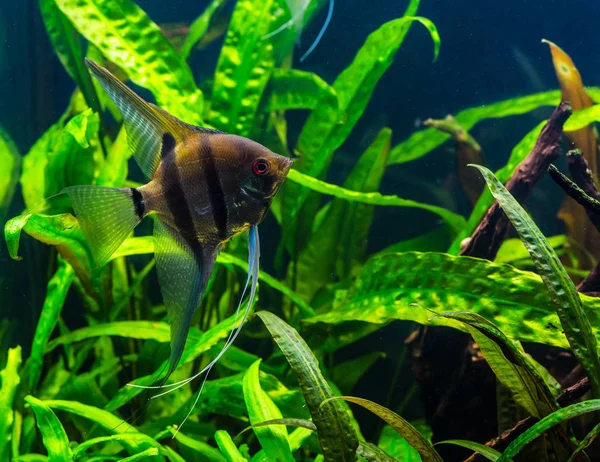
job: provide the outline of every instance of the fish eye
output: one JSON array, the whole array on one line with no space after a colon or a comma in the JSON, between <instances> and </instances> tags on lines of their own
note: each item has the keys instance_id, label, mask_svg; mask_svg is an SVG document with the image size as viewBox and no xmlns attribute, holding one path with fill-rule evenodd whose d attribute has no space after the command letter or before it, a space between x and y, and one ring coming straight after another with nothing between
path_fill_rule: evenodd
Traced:
<instances>
[{"instance_id":1,"label":"fish eye","mask_svg":"<svg viewBox=\"0 0 600 462\"><path fill-rule=\"evenodd\" d=\"M268 161L265 159L261 158L254 161L253 166L253 172L257 175L262 175L266 174L269 170L270 169L270 165Z\"/></svg>"}]
</instances>

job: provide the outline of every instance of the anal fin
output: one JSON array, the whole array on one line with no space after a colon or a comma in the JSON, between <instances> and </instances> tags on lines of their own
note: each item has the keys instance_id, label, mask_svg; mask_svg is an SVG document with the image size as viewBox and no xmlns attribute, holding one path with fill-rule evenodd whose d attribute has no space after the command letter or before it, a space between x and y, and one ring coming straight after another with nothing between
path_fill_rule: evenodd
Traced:
<instances>
[{"instance_id":1,"label":"anal fin","mask_svg":"<svg viewBox=\"0 0 600 462\"><path fill-rule=\"evenodd\" d=\"M154 226L155 254L159 282L171 329L171 352L169 362L169 369L164 379L165 381L176 368L183 353L193 314L200 304L201 298L211 274L216 258L216 249L203 246L199 241L185 238L181 233L165 224L160 219L156 219Z\"/></svg>"}]
</instances>

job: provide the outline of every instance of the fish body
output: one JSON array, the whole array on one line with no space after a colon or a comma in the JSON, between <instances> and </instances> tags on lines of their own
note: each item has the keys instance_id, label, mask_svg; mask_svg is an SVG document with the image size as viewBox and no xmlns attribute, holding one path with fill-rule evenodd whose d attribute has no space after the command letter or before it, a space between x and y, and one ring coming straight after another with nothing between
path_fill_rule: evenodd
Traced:
<instances>
[{"instance_id":1,"label":"fish body","mask_svg":"<svg viewBox=\"0 0 600 462\"><path fill-rule=\"evenodd\" d=\"M171 327L171 353L165 381L175 369L182 355L194 312L199 305L221 245L243 231L250 229L249 276L246 286L252 281L251 295L237 330L231 334L217 360L235 339L251 307L256 288L259 256L257 225L262 221L274 197L291 167L292 161L249 139L187 124L142 99L109 72L91 61L86 60L87 65L122 112L129 145L139 166L149 179L148 183L138 188L110 188L95 186L73 186L63 190L70 196L75 214L92 251L96 267L104 265L124 240L145 216L154 217L155 254L159 283Z\"/></svg>"}]
</instances>

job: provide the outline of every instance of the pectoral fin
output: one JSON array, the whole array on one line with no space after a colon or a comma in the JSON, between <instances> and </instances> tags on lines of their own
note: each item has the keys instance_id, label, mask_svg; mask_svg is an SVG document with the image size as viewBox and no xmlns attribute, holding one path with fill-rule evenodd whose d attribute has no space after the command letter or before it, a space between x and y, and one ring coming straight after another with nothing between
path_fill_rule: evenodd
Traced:
<instances>
[{"instance_id":1,"label":"pectoral fin","mask_svg":"<svg viewBox=\"0 0 600 462\"><path fill-rule=\"evenodd\" d=\"M203 292L210 277L216 258L216 249L203 247L198 241L192 241L183 237L179 232L164 224L160 219L156 219L154 226L155 254L159 282L171 329L171 352L168 372L164 380L169 377L176 368L183 353L193 314L200 304Z\"/></svg>"}]
</instances>

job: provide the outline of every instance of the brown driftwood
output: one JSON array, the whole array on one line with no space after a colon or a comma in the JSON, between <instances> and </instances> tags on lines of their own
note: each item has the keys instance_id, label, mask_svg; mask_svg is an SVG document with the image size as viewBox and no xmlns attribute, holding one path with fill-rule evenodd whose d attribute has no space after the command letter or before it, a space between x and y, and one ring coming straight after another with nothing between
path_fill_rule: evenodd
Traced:
<instances>
[{"instance_id":1,"label":"brown driftwood","mask_svg":"<svg viewBox=\"0 0 600 462\"><path fill-rule=\"evenodd\" d=\"M534 185L546 171L551 163L561 154L561 138L563 125L572 112L570 104L563 102L556 108L545 127L540 134L532 151L517 168L511 179L507 182L506 187L521 204L528 198ZM493 260L497 253L510 228L510 222L498 204L494 202L472 235L470 239L461 251L461 255L473 256Z\"/></svg>"}]
</instances>

